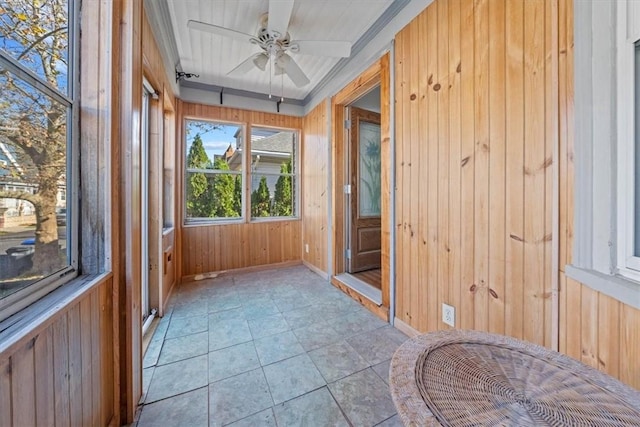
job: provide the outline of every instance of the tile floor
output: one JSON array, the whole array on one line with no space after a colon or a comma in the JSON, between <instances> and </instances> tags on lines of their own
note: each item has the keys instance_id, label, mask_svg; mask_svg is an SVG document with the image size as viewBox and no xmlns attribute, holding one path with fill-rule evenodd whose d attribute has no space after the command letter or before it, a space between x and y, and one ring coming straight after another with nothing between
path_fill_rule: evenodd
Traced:
<instances>
[{"instance_id":1,"label":"tile floor","mask_svg":"<svg viewBox=\"0 0 640 427\"><path fill-rule=\"evenodd\" d=\"M281 269L224 276L180 286L172 298L168 312L160 321L144 357L143 402L137 426L223 426L401 426L387 387L389 362L395 350L407 337L380 319L307 268L300 266Z\"/></svg>"}]
</instances>

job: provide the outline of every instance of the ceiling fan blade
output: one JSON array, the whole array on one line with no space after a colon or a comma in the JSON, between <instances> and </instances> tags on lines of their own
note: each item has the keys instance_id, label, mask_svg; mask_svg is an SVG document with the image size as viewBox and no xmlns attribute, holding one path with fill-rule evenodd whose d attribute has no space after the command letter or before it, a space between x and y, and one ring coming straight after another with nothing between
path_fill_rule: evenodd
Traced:
<instances>
[{"instance_id":1,"label":"ceiling fan blade","mask_svg":"<svg viewBox=\"0 0 640 427\"><path fill-rule=\"evenodd\" d=\"M302 87L310 83L309 79L295 61L290 56L286 54L282 54L276 61L277 67L281 67L297 87Z\"/></svg>"},{"instance_id":2,"label":"ceiling fan blade","mask_svg":"<svg viewBox=\"0 0 640 427\"><path fill-rule=\"evenodd\" d=\"M263 55L267 55L264 53L259 53L249 57L238 65L233 69L226 74L229 76L240 76L245 74L250 71L255 67L259 67L256 62L257 58L261 57Z\"/></svg>"},{"instance_id":3,"label":"ceiling fan blade","mask_svg":"<svg viewBox=\"0 0 640 427\"><path fill-rule=\"evenodd\" d=\"M189 20L187 24L188 27L194 29L231 38L248 42L254 37L248 34L233 30L228 28L206 23L199 21L193 20Z\"/></svg>"},{"instance_id":4,"label":"ceiling fan blade","mask_svg":"<svg viewBox=\"0 0 640 427\"><path fill-rule=\"evenodd\" d=\"M351 53L351 43L344 41L310 41L296 40L291 43L291 45L297 45L299 53L304 54L332 57L349 57ZM292 51L296 52L293 48Z\"/></svg>"},{"instance_id":5,"label":"ceiling fan blade","mask_svg":"<svg viewBox=\"0 0 640 427\"><path fill-rule=\"evenodd\" d=\"M286 35L292 11L294 3L294 0L269 0L268 23L268 29L270 32L278 34L278 38Z\"/></svg>"}]
</instances>

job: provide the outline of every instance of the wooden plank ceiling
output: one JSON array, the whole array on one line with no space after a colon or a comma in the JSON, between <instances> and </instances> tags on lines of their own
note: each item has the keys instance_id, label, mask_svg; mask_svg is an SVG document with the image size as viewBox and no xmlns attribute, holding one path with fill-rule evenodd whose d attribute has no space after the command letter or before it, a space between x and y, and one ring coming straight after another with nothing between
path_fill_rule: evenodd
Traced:
<instances>
[{"instance_id":1,"label":"wooden plank ceiling","mask_svg":"<svg viewBox=\"0 0 640 427\"><path fill-rule=\"evenodd\" d=\"M255 68L243 76L227 76L228 72L253 54L260 52L259 48L249 43L187 28L188 20L196 20L228 28L248 34L256 34L261 16L269 10L269 0L249 1L225 0L167 0L182 68L186 71L200 75L197 81L201 83L261 93L269 93L269 73ZM288 31L293 40L327 40L356 42L393 2L393 0L357 0L353 1L331 0L295 0ZM314 88L340 59L292 53L291 55L311 81L308 85L298 88L286 77L273 77L273 94L280 96L283 84L285 98L303 99Z\"/></svg>"}]
</instances>

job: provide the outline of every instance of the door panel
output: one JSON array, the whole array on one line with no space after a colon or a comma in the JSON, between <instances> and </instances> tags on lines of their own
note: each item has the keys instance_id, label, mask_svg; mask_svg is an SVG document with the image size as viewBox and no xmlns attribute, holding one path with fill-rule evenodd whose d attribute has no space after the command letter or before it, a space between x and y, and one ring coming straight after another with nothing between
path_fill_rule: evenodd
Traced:
<instances>
[{"instance_id":1,"label":"door panel","mask_svg":"<svg viewBox=\"0 0 640 427\"><path fill-rule=\"evenodd\" d=\"M351 175L351 226L350 239L351 257L348 263L350 273L381 267L381 261L381 190L380 171L381 163L380 114L364 110L354 107L350 107L351 135L350 171Z\"/></svg>"}]
</instances>

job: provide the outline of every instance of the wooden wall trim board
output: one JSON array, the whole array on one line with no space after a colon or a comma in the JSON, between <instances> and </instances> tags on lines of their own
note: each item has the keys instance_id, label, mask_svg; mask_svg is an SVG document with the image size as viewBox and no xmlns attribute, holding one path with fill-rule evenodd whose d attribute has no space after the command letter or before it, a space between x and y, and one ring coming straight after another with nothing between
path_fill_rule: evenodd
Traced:
<instances>
[{"instance_id":1,"label":"wooden wall trim board","mask_svg":"<svg viewBox=\"0 0 640 427\"><path fill-rule=\"evenodd\" d=\"M411 338L421 335L421 332L415 329L406 323L401 320L397 318L395 318L393 324L395 328L396 328Z\"/></svg>"},{"instance_id":2,"label":"wooden wall trim board","mask_svg":"<svg viewBox=\"0 0 640 427\"><path fill-rule=\"evenodd\" d=\"M270 264L258 265L253 266L236 268L225 270L206 272L193 275L185 276L182 278L182 282L186 283L203 280L212 279L225 276L239 274L254 272L267 271L273 269L279 269L298 266L304 263L301 261L298 260L294 261L288 261Z\"/></svg>"},{"instance_id":3,"label":"wooden wall trim board","mask_svg":"<svg viewBox=\"0 0 640 427\"><path fill-rule=\"evenodd\" d=\"M321 270L314 265L308 262L303 260L302 263L305 266L318 275L324 279L329 280L330 278L327 272Z\"/></svg>"}]
</instances>

